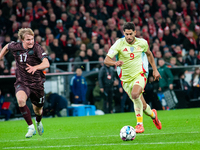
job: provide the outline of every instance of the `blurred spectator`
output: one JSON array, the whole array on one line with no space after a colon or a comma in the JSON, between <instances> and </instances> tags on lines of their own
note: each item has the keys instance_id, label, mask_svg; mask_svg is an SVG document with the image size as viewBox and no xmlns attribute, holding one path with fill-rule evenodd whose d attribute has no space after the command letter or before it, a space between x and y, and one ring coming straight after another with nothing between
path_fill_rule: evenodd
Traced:
<instances>
[{"instance_id":1,"label":"blurred spectator","mask_svg":"<svg viewBox=\"0 0 200 150\"><path fill-rule=\"evenodd\" d=\"M196 54L195 56L195 52L194 49L190 49L188 55L185 60L185 65L195 65L200 64L200 61L198 60Z\"/></svg>"},{"instance_id":2,"label":"blurred spectator","mask_svg":"<svg viewBox=\"0 0 200 150\"><path fill-rule=\"evenodd\" d=\"M196 99L200 97L200 69L199 68L195 68L195 70L193 74L192 75L191 84L193 93L192 94L194 99Z\"/></svg>"},{"instance_id":3,"label":"blurred spectator","mask_svg":"<svg viewBox=\"0 0 200 150\"><path fill-rule=\"evenodd\" d=\"M90 49L92 49L95 43L97 43L97 37L96 36L91 38L91 41L88 45L87 43L87 48Z\"/></svg>"},{"instance_id":4,"label":"blurred spectator","mask_svg":"<svg viewBox=\"0 0 200 150\"><path fill-rule=\"evenodd\" d=\"M42 22L42 23L39 28L39 33L41 37L45 37L46 33L45 34L46 30L47 26L48 28L48 20L46 19L45 18Z\"/></svg>"},{"instance_id":5,"label":"blurred spectator","mask_svg":"<svg viewBox=\"0 0 200 150\"><path fill-rule=\"evenodd\" d=\"M173 44L178 45L180 45L180 39L181 41L180 36L180 30L178 29L174 29L172 33L172 36L173 40L172 38Z\"/></svg>"},{"instance_id":6,"label":"blurred spectator","mask_svg":"<svg viewBox=\"0 0 200 150\"><path fill-rule=\"evenodd\" d=\"M9 106L5 106L5 107L3 106L7 103L5 103L5 99L3 95L2 96L2 92L0 88L0 115L5 115L5 121L8 121L9 120L12 113L9 109ZM11 104L6 104L9 105Z\"/></svg>"},{"instance_id":7,"label":"blurred spectator","mask_svg":"<svg viewBox=\"0 0 200 150\"><path fill-rule=\"evenodd\" d=\"M46 41L41 41L41 45L42 47L49 56L51 52L52 52L50 46L48 46L46 45Z\"/></svg>"},{"instance_id":8,"label":"blurred spectator","mask_svg":"<svg viewBox=\"0 0 200 150\"><path fill-rule=\"evenodd\" d=\"M177 62L176 57L171 57L170 60L169 64L170 63L168 66L169 68L173 67L176 67L177 66Z\"/></svg>"},{"instance_id":9,"label":"blurred spectator","mask_svg":"<svg viewBox=\"0 0 200 150\"><path fill-rule=\"evenodd\" d=\"M113 111L112 103L113 99L113 85L115 78L115 73L113 68L105 65L101 67L98 75L98 81L100 86L100 90L102 94L104 97L104 113L112 113Z\"/></svg>"},{"instance_id":10,"label":"blurred spectator","mask_svg":"<svg viewBox=\"0 0 200 150\"><path fill-rule=\"evenodd\" d=\"M42 38L40 35L37 35L35 38L35 43L40 44L41 44Z\"/></svg>"},{"instance_id":11,"label":"blurred spectator","mask_svg":"<svg viewBox=\"0 0 200 150\"><path fill-rule=\"evenodd\" d=\"M168 47L166 47L162 50L164 51L164 56L163 57L164 61L169 63L170 61L171 56L172 58L172 54L170 52Z\"/></svg>"},{"instance_id":12,"label":"blurred spectator","mask_svg":"<svg viewBox=\"0 0 200 150\"><path fill-rule=\"evenodd\" d=\"M166 26L164 29L164 33L163 40L167 42L165 43L169 46L173 44L173 38L170 32L169 26Z\"/></svg>"},{"instance_id":13,"label":"blurred spectator","mask_svg":"<svg viewBox=\"0 0 200 150\"><path fill-rule=\"evenodd\" d=\"M187 36L187 37L183 42L183 46L188 52L190 48L191 50L191 48L196 50L197 46L196 41L193 36L193 32L192 31L188 31Z\"/></svg>"},{"instance_id":14,"label":"blurred spectator","mask_svg":"<svg viewBox=\"0 0 200 150\"><path fill-rule=\"evenodd\" d=\"M76 75L73 76L70 82L71 82L71 89L73 96L73 100L71 101L75 104L85 104L87 103L86 99L87 85L86 79L82 76L82 70L81 68L77 68L76 71Z\"/></svg>"},{"instance_id":15,"label":"blurred spectator","mask_svg":"<svg viewBox=\"0 0 200 150\"><path fill-rule=\"evenodd\" d=\"M79 62L79 63L79 64L75 64L74 66L74 70L77 70L75 69L80 68L85 71L86 70L86 66L85 63L81 64L80 63L83 62L88 62L89 61L86 55L85 51L80 51L79 56L75 57L74 62Z\"/></svg>"},{"instance_id":16,"label":"blurred spectator","mask_svg":"<svg viewBox=\"0 0 200 150\"><path fill-rule=\"evenodd\" d=\"M100 8L100 12L98 14L98 19L102 20L103 22L103 24L105 24L109 18L110 16L108 15L112 13L108 13L107 9L108 11L108 8L104 6L105 7ZM112 10L111 9L111 11L112 11Z\"/></svg>"},{"instance_id":17,"label":"blurred spectator","mask_svg":"<svg viewBox=\"0 0 200 150\"><path fill-rule=\"evenodd\" d=\"M174 89L180 90L184 92L185 93L181 93L186 96L187 97L185 97L187 101L190 101L191 95L191 91L192 93L191 88L191 87L185 79L185 73L183 72L181 72L178 77L179 77L179 79L174 81L175 86Z\"/></svg>"},{"instance_id":18,"label":"blurred spectator","mask_svg":"<svg viewBox=\"0 0 200 150\"><path fill-rule=\"evenodd\" d=\"M37 0L39 1L36 1L36 6L35 4L34 9L36 13L41 9L44 14L48 13L46 12L48 11L44 8L46 7L43 7L41 1Z\"/></svg>"},{"instance_id":19,"label":"blurred spectator","mask_svg":"<svg viewBox=\"0 0 200 150\"><path fill-rule=\"evenodd\" d=\"M114 109L113 109L115 113L117 113L121 112L121 101L123 93L123 88L121 87L119 82L121 81L119 79L115 79L114 81L113 88L113 95L114 105Z\"/></svg>"},{"instance_id":20,"label":"blurred spectator","mask_svg":"<svg viewBox=\"0 0 200 150\"><path fill-rule=\"evenodd\" d=\"M70 38L67 40L67 46L64 52L68 54L69 58L69 60L73 60L75 56L75 54L77 50L74 44L74 40Z\"/></svg>"},{"instance_id":21,"label":"blurred spectator","mask_svg":"<svg viewBox=\"0 0 200 150\"><path fill-rule=\"evenodd\" d=\"M172 90L173 88L173 76L170 69L165 65L165 63L164 59L160 58L158 62L159 67L158 70L160 74L162 77L163 78L159 79L159 89L160 91L164 91L170 89Z\"/></svg>"},{"instance_id":22,"label":"blurred spectator","mask_svg":"<svg viewBox=\"0 0 200 150\"><path fill-rule=\"evenodd\" d=\"M81 37L82 43L86 44L86 45L90 43L90 40L87 35L86 32L83 32L81 35Z\"/></svg>"},{"instance_id":23,"label":"blurred spectator","mask_svg":"<svg viewBox=\"0 0 200 150\"><path fill-rule=\"evenodd\" d=\"M98 57L96 53L91 49L87 49L86 55L89 61L98 61ZM97 65L95 64L90 64L90 70L94 70L92 69Z\"/></svg>"},{"instance_id":24,"label":"blurred spectator","mask_svg":"<svg viewBox=\"0 0 200 150\"><path fill-rule=\"evenodd\" d=\"M56 16L56 18L60 19L59 18L61 17L62 11L62 4L60 0L56 0L54 4L56 5L53 5L54 12Z\"/></svg>"},{"instance_id":25,"label":"blurred spectator","mask_svg":"<svg viewBox=\"0 0 200 150\"><path fill-rule=\"evenodd\" d=\"M69 61L68 55L65 53L64 52L62 59L59 61L63 63L68 63ZM57 65L58 68L64 71L68 71L68 65L66 64L64 65Z\"/></svg>"},{"instance_id":26,"label":"blurred spectator","mask_svg":"<svg viewBox=\"0 0 200 150\"><path fill-rule=\"evenodd\" d=\"M4 66L8 69L12 68L11 67L11 64L13 60L14 62L14 58L11 52L9 51L5 56L6 62L3 63L7 66ZM2 48L3 47L10 42L11 42L11 39L9 35L6 35L4 40L2 44Z\"/></svg>"},{"instance_id":27,"label":"blurred spectator","mask_svg":"<svg viewBox=\"0 0 200 150\"><path fill-rule=\"evenodd\" d=\"M181 54L177 54L176 59L177 57L177 65L180 66L184 66L185 64L185 62Z\"/></svg>"},{"instance_id":28,"label":"blurred spectator","mask_svg":"<svg viewBox=\"0 0 200 150\"><path fill-rule=\"evenodd\" d=\"M158 110L161 110L162 108L162 107L157 95L158 86L158 82L155 82L153 76L149 76L148 79L147 83L145 87L145 89L143 95L147 103L151 105L154 108Z\"/></svg>"},{"instance_id":29,"label":"blurred spectator","mask_svg":"<svg viewBox=\"0 0 200 150\"><path fill-rule=\"evenodd\" d=\"M63 23L61 19L58 19L56 22L56 26L54 30L54 34L57 38L60 37L61 33L62 33L67 30L65 28L63 25Z\"/></svg>"},{"instance_id":30,"label":"blurred spectator","mask_svg":"<svg viewBox=\"0 0 200 150\"><path fill-rule=\"evenodd\" d=\"M82 51L84 51L86 54L86 44L83 43L80 45L80 49L76 51L75 56L76 57L80 55L78 54Z\"/></svg>"},{"instance_id":31,"label":"blurred spectator","mask_svg":"<svg viewBox=\"0 0 200 150\"><path fill-rule=\"evenodd\" d=\"M49 28L53 31L54 34L54 30L56 26L56 15L54 13L50 15L50 20L48 20L48 24Z\"/></svg>"},{"instance_id":32,"label":"blurred spectator","mask_svg":"<svg viewBox=\"0 0 200 150\"><path fill-rule=\"evenodd\" d=\"M97 80L94 88L93 91L94 105L95 105L97 110L102 110L103 112L103 106L104 100L101 93L99 85L99 83Z\"/></svg>"},{"instance_id":33,"label":"blurred spectator","mask_svg":"<svg viewBox=\"0 0 200 150\"><path fill-rule=\"evenodd\" d=\"M156 30L156 26L155 26L153 18L152 17L148 19L148 27L151 38L155 37L157 35Z\"/></svg>"},{"instance_id":34,"label":"blurred spectator","mask_svg":"<svg viewBox=\"0 0 200 150\"><path fill-rule=\"evenodd\" d=\"M0 61L0 75L9 75L10 74L9 69L7 64L7 60L5 58L1 60Z\"/></svg>"},{"instance_id":35,"label":"blurred spectator","mask_svg":"<svg viewBox=\"0 0 200 150\"><path fill-rule=\"evenodd\" d=\"M104 49L99 49L97 53L98 57L103 57L105 60L106 54L103 50Z\"/></svg>"},{"instance_id":36,"label":"blurred spectator","mask_svg":"<svg viewBox=\"0 0 200 150\"><path fill-rule=\"evenodd\" d=\"M50 45L49 45L52 51L55 52L57 59L58 57L61 61L63 53L63 48L62 50L58 42L58 39L54 39L52 44L51 42Z\"/></svg>"},{"instance_id":37,"label":"blurred spectator","mask_svg":"<svg viewBox=\"0 0 200 150\"><path fill-rule=\"evenodd\" d=\"M61 61L58 57L57 59L55 52L51 52L48 57L48 59L50 63L51 66L52 64L53 63L60 62Z\"/></svg>"},{"instance_id":38,"label":"blurred spectator","mask_svg":"<svg viewBox=\"0 0 200 150\"><path fill-rule=\"evenodd\" d=\"M67 99L60 95L56 93L51 93L51 92L47 94L46 97L48 104L49 102L49 107L47 107L44 111L46 112L44 112L45 114L52 115L54 118L56 114L58 118L59 117L63 117L62 116L60 112L64 109L67 109L68 103Z\"/></svg>"},{"instance_id":39,"label":"blurred spectator","mask_svg":"<svg viewBox=\"0 0 200 150\"><path fill-rule=\"evenodd\" d=\"M11 75L15 75L16 66L16 62L14 61L13 60L12 65L10 71L10 73Z\"/></svg>"},{"instance_id":40,"label":"blurred spectator","mask_svg":"<svg viewBox=\"0 0 200 150\"><path fill-rule=\"evenodd\" d=\"M67 14L67 12L66 14L65 12L61 14L61 19L63 22L63 26L67 29L72 26L72 22L70 18Z\"/></svg>"},{"instance_id":41,"label":"blurred spectator","mask_svg":"<svg viewBox=\"0 0 200 150\"><path fill-rule=\"evenodd\" d=\"M180 46L178 44L176 47L175 45L174 52L174 56L177 56L179 53L181 55L182 54L182 50Z\"/></svg>"},{"instance_id":42,"label":"blurred spectator","mask_svg":"<svg viewBox=\"0 0 200 150\"><path fill-rule=\"evenodd\" d=\"M59 40L59 44L62 50L65 51L66 51L67 47L67 35L64 33L63 32L60 36Z\"/></svg>"},{"instance_id":43,"label":"blurred spectator","mask_svg":"<svg viewBox=\"0 0 200 150\"><path fill-rule=\"evenodd\" d=\"M25 10L22 5L22 2L19 1L19 3L18 1L15 9L15 13L17 18L17 22L18 21L20 22L24 20L25 14Z\"/></svg>"},{"instance_id":44,"label":"blurred spectator","mask_svg":"<svg viewBox=\"0 0 200 150\"><path fill-rule=\"evenodd\" d=\"M195 25L193 21L192 21L190 16L188 15L186 16L185 17L185 24L187 28L191 31L194 31L195 27Z\"/></svg>"},{"instance_id":45,"label":"blurred spectator","mask_svg":"<svg viewBox=\"0 0 200 150\"><path fill-rule=\"evenodd\" d=\"M95 70L100 70L100 68L104 66L104 58L103 57L99 57L98 59L99 63L97 65L96 63Z\"/></svg>"},{"instance_id":46,"label":"blurred spectator","mask_svg":"<svg viewBox=\"0 0 200 150\"><path fill-rule=\"evenodd\" d=\"M1 5L2 11L2 15L7 19L9 19L12 14L14 10L13 9L13 1L11 0L6 0L8 1L4 1L0 2L3 4L1 4L2 6Z\"/></svg>"}]
</instances>

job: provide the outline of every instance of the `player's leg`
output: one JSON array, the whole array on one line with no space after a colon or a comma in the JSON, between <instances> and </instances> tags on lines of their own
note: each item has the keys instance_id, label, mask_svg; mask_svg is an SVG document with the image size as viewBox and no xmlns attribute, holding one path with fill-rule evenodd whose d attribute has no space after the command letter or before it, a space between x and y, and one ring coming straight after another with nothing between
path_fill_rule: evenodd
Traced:
<instances>
[{"instance_id":1,"label":"player's leg","mask_svg":"<svg viewBox=\"0 0 200 150\"><path fill-rule=\"evenodd\" d=\"M143 110L145 114L151 117L156 127L160 130L162 127L162 125L157 116L157 111L155 109L151 109L150 107L146 102L142 94L141 96L141 100L143 104Z\"/></svg>"},{"instance_id":2,"label":"player's leg","mask_svg":"<svg viewBox=\"0 0 200 150\"><path fill-rule=\"evenodd\" d=\"M19 107L19 109L24 118L28 125L28 131L26 135L24 136L27 138L31 137L36 134L36 132L32 121L31 116L30 110L26 104L26 101L28 97L26 93L24 92L26 91L20 90L18 91L16 91L16 96Z\"/></svg>"},{"instance_id":3,"label":"player's leg","mask_svg":"<svg viewBox=\"0 0 200 150\"><path fill-rule=\"evenodd\" d=\"M136 85L133 86L131 93L131 97L134 104L134 108L137 121L137 124L135 128L136 128L136 133L142 133L144 132L143 121L143 104L140 98L142 91L143 90L141 86L136 84Z\"/></svg>"},{"instance_id":4,"label":"player's leg","mask_svg":"<svg viewBox=\"0 0 200 150\"><path fill-rule=\"evenodd\" d=\"M40 91L41 87L39 90L35 90L37 89L31 91L30 97L32 104L34 112L36 116L36 123L38 134L41 135L43 134L44 130L41 120L43 115L43 107L45 100L44 95L44 91L43 89L41 90Z\"/></svg>"},{"instance_id":5,"label":"player's leg","mask_svg":"<svg viewBox=\"0 0 200 150\"><path fill-rule=\"evenodd\" d=\"M43 107L39 107L33 104L31 105L33 105L33 109L35 113L36 117L36 123L38 134L41 135L43 134L44 130L41 120L43 115Z\"/></svg>"}]
</instances>

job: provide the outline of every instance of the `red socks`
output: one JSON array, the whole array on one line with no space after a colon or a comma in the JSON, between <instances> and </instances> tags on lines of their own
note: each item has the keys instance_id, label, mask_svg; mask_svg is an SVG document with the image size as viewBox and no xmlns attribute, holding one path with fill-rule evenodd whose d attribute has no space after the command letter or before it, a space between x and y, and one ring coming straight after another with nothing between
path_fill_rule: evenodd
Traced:
<instances>
[{"instance_id":1,"label":"red socks","mask_svg":"<svg viewBox=\"0 0 200 150\"><path fill-rule=\"evenodd\" d=\"M34 124L33 123L31 118L31 114L29 109L27 105L23 106L25 107L19 107L19 109L24 118L28 125Z\"/></svg>"}]
</instances>

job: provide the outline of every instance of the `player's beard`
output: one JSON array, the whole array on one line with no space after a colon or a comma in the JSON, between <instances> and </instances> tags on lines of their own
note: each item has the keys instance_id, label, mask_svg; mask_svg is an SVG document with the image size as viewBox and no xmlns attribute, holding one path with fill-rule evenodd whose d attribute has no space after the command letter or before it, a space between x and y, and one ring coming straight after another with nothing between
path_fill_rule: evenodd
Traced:
<instances>
[{"instance_id":1,"label":"player's beard","mask_svg":"<svg viewBox=\"0 0 200 150\"><path fill-rule=\"evenodd\" d=\"M135 38L131 39L133 40L127 39L126 38L127 43L132 44L134 42Z\"/></svg>"}]
</instances>

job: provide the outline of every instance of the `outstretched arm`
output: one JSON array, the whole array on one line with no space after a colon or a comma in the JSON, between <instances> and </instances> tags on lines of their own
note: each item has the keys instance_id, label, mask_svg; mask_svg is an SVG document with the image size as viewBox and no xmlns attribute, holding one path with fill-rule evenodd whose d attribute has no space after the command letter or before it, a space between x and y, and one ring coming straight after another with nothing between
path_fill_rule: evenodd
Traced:
<instances>
[{"instance_id":1,"label":"outstretched arm","mask_svg":"<svg viewBox=\"0 0 200 150\"><path fill-rule=\"evenodd\" d=\"M122 66L123 65L123 61L115 61L113 60L107 55L104 61L104 64L110 66Z\"/></svg>"},{"instance_id":2,"label":"outstretched arm","mask_svg":"<svg viewBox=\"0 0 200 150\"><path fill-rule=\"evenodd\" d=\"M0 60L4 57L9 50L8 49L8 44L6 44L2 49L0 53Z\"/></svg>"},{"instance_id":3,"label":"outstretched arm","mask_svg":"<svg viewBox=\"0 0 200 150\"><path fill-rule=\"evenodd\" d=\"M151 65L153 69L153 75L156 81L157 79L159 82L159 78L161 78L160 73L159 73L155 64L154 58L152 53L149 49L149 47L146 53L148 60Z\"/></svg>"}]
</instances>

